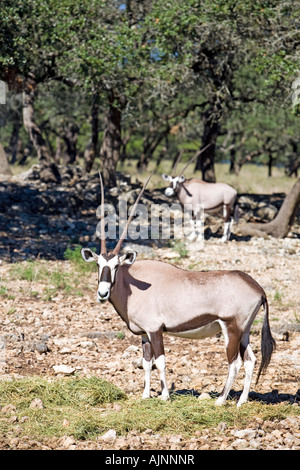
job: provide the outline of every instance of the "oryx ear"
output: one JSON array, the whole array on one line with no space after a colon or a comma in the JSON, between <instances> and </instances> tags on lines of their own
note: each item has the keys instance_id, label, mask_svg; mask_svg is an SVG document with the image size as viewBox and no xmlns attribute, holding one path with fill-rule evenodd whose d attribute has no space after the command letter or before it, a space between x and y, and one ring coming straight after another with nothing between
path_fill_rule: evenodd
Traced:
<instances>
[{"instance_id":1,"label":"oryx ear","mask_svg":"<svg viewBox=\"0 0 300 470\"><path fill-rule=\"evenodd\" d=\"M125 264L129 264L129 265L133 264L136 259L137 253L136 251L130 250L124 254L124 255L119 258L120 264L121 265Z\"/></svg>"},{"instance_id":2,"label":"oryx ear","mask_svg":"<svg viewBox=\"0 0 300 470\"><path fill-rule=\"evenodd\" d=\"M184 175L180 175L182 176L178 177L178 181L179 183L183 183L185 180L185 176Z\"/></svg>"},{"instance_id":3,"label":"oryx ear","mask_svg":"<svg viewBox=\"0 0 300 470\"><path fill-rule=\"evenodd\" d=\"M98 255L90 250L89 248L84 248L82 249L81 250L81 254L83 259L87 262L98 261Z\"/></svg>"},{"instance_id":4,"label":"oryx ear","mask_svg":"<svg viewBox=\"0 0 300 470\"><path fill-rule=\"evenodd\" d=\"M168 175L164 174L162 174L162 178L166 181L171 181L172 179L172 177Z\"/></svg>"}]
</instances>

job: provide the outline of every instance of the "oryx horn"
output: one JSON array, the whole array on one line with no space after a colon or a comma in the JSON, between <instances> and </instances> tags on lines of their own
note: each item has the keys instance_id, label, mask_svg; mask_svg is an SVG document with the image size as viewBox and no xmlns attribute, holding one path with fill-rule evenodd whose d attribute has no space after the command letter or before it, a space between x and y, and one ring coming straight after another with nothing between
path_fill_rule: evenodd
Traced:
<instances>
[{"instance_id":1,"label":"oryx horn","mask_svg":"<svg viewBox=\"0 0 300 470\"><path fill-rule=\"evenodd\" d=\"M210 146L213 145L210 143L207 145L193 156L187 163L183 169L181 170L180 174L183 175L187 167L197 158Z\"/></svg>"},{"instance_id":2,"label":"oryx horn","mask_svg":"<svg viewBox=\"0 0 300 470\"><path fill-rule=\"evenodd\" d=\"M179 150L178 154L173 167L171 171L172 171L172 174L176 175L176 170L179 163L185 150L184 149L180 149L182 150Z\"/></svg>"},{"instance_id":3,"label":"oryx horn","mask_svg":"<svg viewBox=\"0 0 300 470\"><path fill-rule=\"evenodd\" d=\"M125 228L124 228L119 240L113 251L113 254L118 254L121 248L123 242L126 236L128 229L136 210L138 204L143 194L146 187L154 172L152 172L145 183L138 197L135 202L134 206L133 206L126 224Z\"/></svg>"},{"instance_id":4,"label":"oryx horn","mask_svg":"<svg viewBox=\"0 0 300 470\"><path fill-rule=\"evenodd\" d=\"M99 170L99 175L101 191L101 211L100 218L101 216L100 225L100 231L101 245L101 249L100 253L103 254L107 253L106 244L105 233L104 214L104 190L102 177L100 172Z\"/></svg>"}]
</instances>

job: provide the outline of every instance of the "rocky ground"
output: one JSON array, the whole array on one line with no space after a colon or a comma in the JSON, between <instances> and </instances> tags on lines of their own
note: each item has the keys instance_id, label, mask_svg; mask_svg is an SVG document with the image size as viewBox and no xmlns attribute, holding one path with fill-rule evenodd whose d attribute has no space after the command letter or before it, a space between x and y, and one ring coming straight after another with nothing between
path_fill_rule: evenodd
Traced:
<instances>
[{"instance_id":1,"label":"rocky ground","mask_svg":"<svg viewBox=\"0 0 300 470\"><path fill-rule=\"evenodd\" d=\"M87 293L82 297L59 294L46 301L40 296L29 295L29 280L9 280L10 263L39 256L49 258L52 266L63 263L66 273L73 268L69 261L61 261L66 247L76 243L93 246L97 221L95 210L99 204L98 183L96 176L89 182L73 174L62 189L40 187L35 178L0 183L0 278L4 280L7 288L14 291L13 299L6 296L0 297L2 356L1 379L30 375L51 376L76 373L99 376L118 386L133 398L141 396L143 383L140 338L133 336L108 303L100 306L96 302L96 291ZM185 252L158 242L136 245L140 257L151 257L178 264L187 269L238 269L246 271L263 286L269 299L271 328L277 341L277 348L267 372L256 387L252 385L251 399L271 403L287 402L298 408L300 399L300 306L299 302L300 256L299 225L295 227L285 240L251 238L247 240L239 237L237 228L232 241L222 244L219 237L218 220L213 220L213 226L206 226L206 240L204 244L188 243ZM188 439L180 435L172 436L154 435L149 432L131 433L126 437L117 437L114 430L92 442L78 441L67 435L61 439L33 440L29 438L0 438L0 448L113 449L300 449L300 415L281 420L272 421L256 419L245 430L237 427L227 428L223 422L218 430L207 429ZM168 383L177 391L192 390L201 397L209 397L210 392L220 392L227 374L223 337L217 337L199 341L191 341L166 336L165 341ZM245 217L256 217L257 211L265 207L276 212L283 196L270 196L267 203L244 194ZM260 322L253 326L251 341L254 352L260 362ZM243 377L241 371L233 387L232 397L238 396L242 389ZM152 382L153 396L158 394L160 387L157 375L154 370ZM0 413L4 418L11 419L14 410L2 409ZM96 286L96 278L84 279L91 287ZM163 200L162 192L156 191L157 199ZM33 287L39 292L38 281ZM129 191L137 191L131 185Z\"/></svg>"}]
</instances>

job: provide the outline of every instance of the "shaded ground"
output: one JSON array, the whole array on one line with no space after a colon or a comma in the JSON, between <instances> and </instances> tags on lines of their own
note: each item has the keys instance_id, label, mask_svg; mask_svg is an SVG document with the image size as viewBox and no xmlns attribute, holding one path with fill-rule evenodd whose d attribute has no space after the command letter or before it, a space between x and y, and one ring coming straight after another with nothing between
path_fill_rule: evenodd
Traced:
<instances>
[{"instance_id":1,"label":"shaded ground","mask_svg":"<svg viewBox=\"0 0 300 470\"><path fill-rule=\"evenodd\" d=\"M45 185L39 181L37 171L33 169L25 177L14 177L13 179L0 181L0 259L11 262L40 257L47 259L63 259L63 254L69 245L71 247L77 244L93 246L98 245L98 240L95 235L95 230L99 220L96 216L96 210L100 203L99 179L98 174L84 176L80 167L61 168L62 182L61 186L53 185ZM263 195L239 194L241 221L268 221L275 216L284 198L285 194ZM107 191L105 195L105 201L117 207L119 194L129 194L129 201L133 203L140 188L140 184L132 184L128 178L124 177L118 180L118 187ZM160 204L178 202L164 196L163 190L157 190L150 192L146 190L143 202L148 205L152 203ZM220 237L222 220L210 215L206 220L206 237ZM237 234L232 238L243 241L248 239ZM153 240L150 245L161 246L161 240ZM294 237L300 237L300 232L296 227L294 231ZM169 243L165 240L164 245Z\"/></svg>"}]
</instances>

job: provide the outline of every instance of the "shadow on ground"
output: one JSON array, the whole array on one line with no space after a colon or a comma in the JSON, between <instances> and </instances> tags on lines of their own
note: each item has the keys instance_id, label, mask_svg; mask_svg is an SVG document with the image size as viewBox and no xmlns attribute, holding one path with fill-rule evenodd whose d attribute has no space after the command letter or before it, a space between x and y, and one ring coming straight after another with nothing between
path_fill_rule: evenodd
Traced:
<instances>
[{"instance_id":1,"label":"shadow on ground","mask_svg":"<svg viewBox=\"0 0 300 470\"><path fill-rule=\"evenodd\" d=\"M296 403L300 404L300 388L295 395L287 393L279 393L276 389L266 393L249 392L249 401L257 401L266 404L277 404L287 402L291 404ZM170 393L171 398L180 395L191 395L199 398L202 393L192 389L183 389L174 391ZM227 400L231 400L238 401L242 391L237 391L231 390ZM210 392L209 396L214 399L218 397L220 394L216 392Z\"/></svg>"},{"instance_id":2,"label":"shadow on ground","mask_svg":"<svg viewBox=\"0 0 300 470\"><path fill-rule=\"evenodd\" d=\"M99 221L96 215L96 210L100 203L100 195L98 174L82 177L72 173L66 183L59 186L54 185L43 186L38 180L26 182L4 181L0 182L0 259L10 262L15 262L30 259L42 258L52 260L59 260L64 259L64 253L68 247L73 248L77 245L93 247L98 247L100 243L96 235L96 228ZM251 197L258 204L262 202L280 207L284 198L284 194L278 195L239 195L247 196L246 201L241 206L241 215L249 215ZM166 203L170 204L174 201L165 197L162 190L146 191L144 195L148 204L155 203L159 204ZM222 219L219 219L219 230L213 230L208 226L205 231L205 238L219 238L222 234ZM142 243L147 245L162 246L168 243L168 240L142 240ZM105 195L105 200L117 207L118 201L118 196L111 196L108 190ZM131 184L126 191L139 193L139 184ZM247 241L251 237L241 237L233 234L232 238L236 241Z\"/></svg>"}]
</instances>

